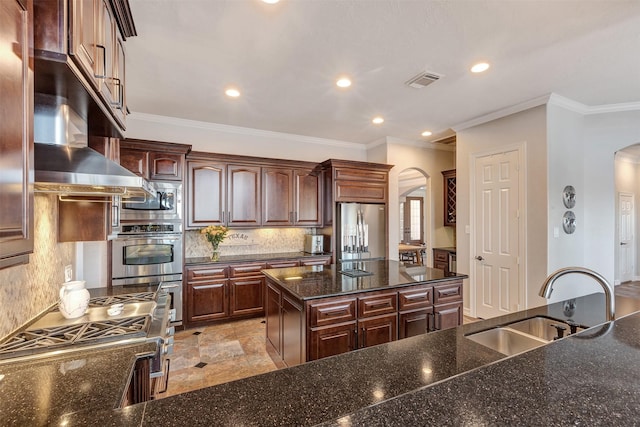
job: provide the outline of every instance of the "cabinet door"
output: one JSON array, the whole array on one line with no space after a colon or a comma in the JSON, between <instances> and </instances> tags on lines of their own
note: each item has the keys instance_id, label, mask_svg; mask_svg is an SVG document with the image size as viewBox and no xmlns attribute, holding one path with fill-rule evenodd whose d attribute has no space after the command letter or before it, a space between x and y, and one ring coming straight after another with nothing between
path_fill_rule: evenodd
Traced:
<instances>
[{"instance_id":1,"label":"cabinet door","mask_svg":"<svg viewBox=\"0 0 640 427\"><path fill-rule=\"evenodd\" d=\"M397 313L358 320L359 347L362 348L385 343L397 340L398 322L397 324L398 317Z\"/></svg>"},{"instance_id":2,"label":"cabinet door","mask_svg":"<svg viewBox=\"0 0 640 427\"><path fill-rule=\"evenodd\" d=\"M240 165L227 165L227 171L228 181L227 226L259 226L261 223L260 201L261 197L261 174L260 167Z\"/></svg>"},{"instance_id":3,"label":"cabinet door","mask_svg":"<svg viewBox=\"0 0 640 427\"><path fill-rule=\"evenodd\" d=\"M442 330L456 327L461 325L463 321L463 302L456 302L458 303L453 303L434 306L435 330Z\"/></svg>"},{"instance_id":4,"label":"cabinet door","mask_svg":"<svg viewBox=\"0 0 640 427\"><path fill-rule=\"evenodd\" d=\"M98 83L99 89L108 106L112 107L118 104L117 97L118 91L116 81L114 74L115 66L114 68L115 37L116 29L115 20L107 0L100 0L99 11L99 28L97 40L97 50L101 52L104 74L104 78L99 78ZM101 77L103 75L98 73Z\"/></svg>"},{"instance_id":5,"label":"cabinet door","mask_svg":"<svg viewBox=\"0 0 640 427\"><path fill-rule=\"evenodd\" d=\"M149 160L150 178L155 180L172 181L182 181L182 162L183 160L182 155L169 153L155 152L149 152Z\"/></svg>"},{"instance_id":6,"label":"cabinet door","mask_svg":"<svg viewBox=\"0 0 640 427\"><path fill-rule=\"evenodd\" d=\"M126 75L125 71L126 57L124 42L120 36L118 31L116 31L114 54L113 74L114 78L114 89L116 98L112 106L112 110L116 119L123 128L125 127L127 110L126 97Z\"/></svg>"},{"instance_id":7,"label":"cabinet door","mask_svg":"<svg viewBox=\"0 0 640 427\"><path fill-rule=\"evenodd\" d=\"M2 114L0 132L0 268L18 263L28 262L27 254L33 252L33 189L31 181L33 176L33 59L30 55L30 47L33 41L32 12L32 1L0 1L0 51L4 52L2 56L2 78L0 78L0 110Z\"/></svg>"},{"instance_id":8,"label":"cabinet door","mask_svg":"<svg viewBox=\"0 0 640 427\"><path fill-rule=\"evenodd\" d=\"M274 168L263 168L262 171L262 222L264 226L286 226L293 225L293 218L294 214L293 209L293 171L290 169Z\"/></svg>"},{"instance_id":9,"label":"cabinet door","mask_svg":"<svg viewBox=\"0 0 640 427\"><path fill-rule=\"evenodd\" d=\"M414 310L406 312L401 312L399 315L399 339L402 339L426 333L430 331L430 318L433 313L433 308L425 308L427 309Z\"/></svg>"},{"instance_id":10,"label":"cabinet door","mask_svg":"<svg viewBox=\"0 0 640 427\"><path fill-rule=\"evenodd\" d=\"M120 150L120 165L137 175L147 179L149 178L148 163L148 159L149 153L146 151L129 149L122 147Z\"/></svg>"},{"instance_id":11,"label":"cabinet door","mask_svg":"<svg viewBox=\"0 0 640 427\"><path fill-rule=\"evenodd\" d=\"M221 225L225 224L226 200L226 167L224 164L212 164L201 162L188 162L187 175L187 227L193 228L206 226L211 224L216 225Z\"/></svg>"},{"instance_id":12,"label":"cabinet door","mask_svg":"<svg viewBox=\"0 0 640 427\"><path fill-rule=\"evenodd\" d=\"M321 205L321 180L319 175L312 175L310 170L294 170L295 185L294 204L294 221L296 225L305 226L322 226Z\"/></svg>"},{"instance_id":13,"label":"cabinet door","mask_svg":"<svg viewBox=\"0 0 640 427\"><path fill-rule=\"evenodd\" d=\"M230 304L231 312L231 316L236 316L252 314L262 314L264 311L264 296L265 280L264 276L256 277L229 279L231 290L231 299Z\"/></svg>"},{"instance_id":14,"label":"cabinet door","mask_svg":"<svg viewBox=\"0 0 640 427\"><path fill-rule=\"evenodd\" d=\"M291 300L285 295L282 296L282 336L284 339L282 345L282 358L288 367L298 365L304 362L303 330L304 318L301 307Z\"/></svg>"},{"instance_id":15,"label":"cabinet door","mask_svg":"<svg viewBox=\"0 0 640 427\"><path fill-rule=\"evenodd\" d=\"M281 295L280 291L267 283L266 290L265 318L266 320L266 336L267 340L275 349L281 355L281 334L280 299Z\"/></svg>"},{"instance_id":16,"label":"cabinet door","mask_svg":"<svg viewBox=\"0 0 640 427\"><path fill-rule=\"evenodd\" d=\"M187 310L188 322L193 322L226 318L229 314L227 290L228 283L226 279L214 281L197 283L188 283L187 306Z\"/></svg>"},{"instance_id":17,"label":"cabinet door","mask_svg":"<svg viewBox=\"0 0 640 427\"><path fill-rule=\"evenodd\" d=\"M91 84L97 87L97 82L96 77L102 78L106 75L104 67L104 57L105 51L97 46L98 23L99 9L101 6L101 0L73 0L70 4L70 11L69 15L70 19L69 45L70 53Z\"/></svg>"},{"instance_id":18,"label":"cabinet door","mask_svg":"<svg viewBox=\"0 0 640 427\"><path fill-rule=\"evenodd\" d=\"M355 322L345 324L313 329L309 332L308 345L308 360L314 360L351 351L357 348L357 335Z\"/></svg>"}]
</instances>

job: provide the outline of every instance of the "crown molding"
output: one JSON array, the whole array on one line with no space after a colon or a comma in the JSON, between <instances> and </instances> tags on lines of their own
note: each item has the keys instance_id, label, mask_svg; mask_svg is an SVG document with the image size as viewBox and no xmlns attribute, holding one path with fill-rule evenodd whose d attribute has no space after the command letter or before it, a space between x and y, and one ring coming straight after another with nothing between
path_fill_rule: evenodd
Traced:
<instances>
[{"instance_id":1,"label":"crown molding","mask_svg":"<svg viewBox=\"0 0 640 427\"><path fill-rule=\"evenodd\" d=\"M640 110L640 102L635 102L589 106L554 93L550 93L521 103L480 116L452 127L454 131L458 132L462 130L495 120L532 108L542 105L555 105L568 110L584 115L590 115Z\"/></svg>"},{"instance_id":2,"label":"crown molding","mask_svg":"<svg viewBox=\"0 0 640 427\"><path fill-rule=\"evenodd\" d=\"M367 150L366 144L300 135L229 125L178 118L144 113L132 112L128 119L161 124L198 129L217 132L264 138L272 138L297 142L302 143L313 144L361 150Z\"/></svg>"}]
</instances>

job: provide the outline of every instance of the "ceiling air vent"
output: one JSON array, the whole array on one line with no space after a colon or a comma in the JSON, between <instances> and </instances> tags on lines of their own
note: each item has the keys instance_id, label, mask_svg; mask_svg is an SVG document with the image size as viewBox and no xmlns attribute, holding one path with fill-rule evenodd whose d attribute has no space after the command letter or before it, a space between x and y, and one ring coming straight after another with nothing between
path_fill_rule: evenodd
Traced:
<instances>
[{"instance_id":1,"label":"ceiling air vent","mask_svg":"<svg viewBox=\"0 0 640 427\"><path fill-rule=\"evenodd\" d=\"M419 89L425 87L430 84L440 79L443 76L430 72L422 72L409 80L405 84L411 87Z\"/></svg>"}]
</instances>

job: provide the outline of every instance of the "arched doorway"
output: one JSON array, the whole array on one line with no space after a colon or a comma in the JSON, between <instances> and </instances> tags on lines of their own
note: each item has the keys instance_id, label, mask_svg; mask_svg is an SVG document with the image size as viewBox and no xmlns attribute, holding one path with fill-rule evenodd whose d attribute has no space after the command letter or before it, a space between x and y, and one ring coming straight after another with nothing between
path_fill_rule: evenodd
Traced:
<instances>
[{"instance_id":1,"label":"arched doorway","mask_svg":"<svg viewBox=\"0 0 640 427\"><path fill-rule=\"evenodd\" d=\"M418 168L407 168L399 173L398 178L399 212L399 241L401 244L418 245L426 245L431 239L432 227L430 226L432 218L432 208L430 182L429 176ZM421 258L424 265L430 265L427 261L428 255L428 251L423 251L423 254L427 256Z\"/></svg>"}]
</instances>

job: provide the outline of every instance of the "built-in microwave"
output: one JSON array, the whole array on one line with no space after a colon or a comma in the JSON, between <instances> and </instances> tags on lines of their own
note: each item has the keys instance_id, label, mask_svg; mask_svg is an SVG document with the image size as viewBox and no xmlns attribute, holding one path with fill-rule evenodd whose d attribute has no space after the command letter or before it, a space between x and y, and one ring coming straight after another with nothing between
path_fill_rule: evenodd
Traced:
<instances>
[{"instance_id":1,"label":"built-in microwave","mask_svg":"<svg viewBox=\"0 0 640 427\"><path fill-rule=\"evenodd\" d=\"M156 197L139 197L122 199L120 207L120 219L123 221L179 221L182 217L182 184L173 182L152 182L155 189Z\"/></svg>"}]
</instances>

